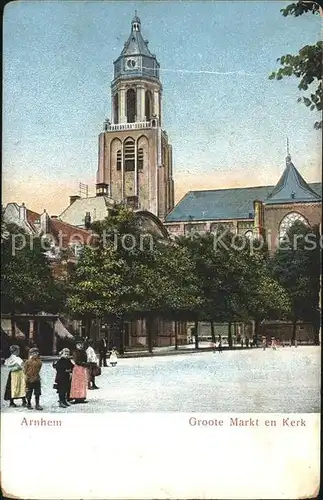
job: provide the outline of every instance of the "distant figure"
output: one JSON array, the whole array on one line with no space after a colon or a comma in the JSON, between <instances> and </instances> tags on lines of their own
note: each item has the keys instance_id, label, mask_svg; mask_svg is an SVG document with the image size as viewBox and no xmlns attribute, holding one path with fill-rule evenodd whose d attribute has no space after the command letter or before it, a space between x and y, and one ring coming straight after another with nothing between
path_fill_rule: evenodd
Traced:
<instances>
[{"instance_id":1,"label":"distant figure","mask_svg":"<svg viewBox=\"0 0 323 500\"><path fill-rule=\"evenodd\" d=\"M105 337L102 337L99 344L99 366L102 367L102 366L106 367L107 365L107 352L108 348L107 341Z\"/></svg>"},{"instance_id":2,"label":"distant figure","mask_svg":"<svg viewBox=\"0 0 323 500\"><path fill-rule=\"evenodd\" d=\"M4 397L4 401L10 401L10 407L17 407L14 401L16 399L22 399L22 405L25 406L27 405L26 396L26 391L25 378L23 370L23 360L19 357L20 351L19 346L13 345L9 347L10 356L5 361L5 366L9 369L9 373L6 385Z\"/></svg>"},{"instance_id":3,"label":"distant figure","mask_svg":"<svg viewBox=\"0 0 323 500\"><path fill-rule=\"evenodd\" d=\"M266 337L262 337L262 343L263 349L265 352L267 345Z\"/></svg>"},{"instance_id":4,"label":"distant figure","mask_svg":"<svg viewBox=\"0 0 323 500\"><path fill-rule=\"evenodd\" d=\"M242 337L241 340L241 348L243 348L244 344Z\"/></svg>"},{"instance_id":5,"label":"distant figure","mask_svg":"<svg viewBox=\"0 0 323 500\"><path fill-rule=\"evenodd\" d=\"M222 339L220 338L218 346L218 352L221 353L223 351L222 346Z\"/></svg>"},{"instance_id":6,"label":"distant figure","mask_svg":"<svg viewBox=\"0 0 323 500\"><path fill-rule=\"evenodd\" d=\"M118 359L118 351L117 353L116 347L113 347L110 354L109 362L112 367L115 367L117 365Z\"/></svg>"},{"instance_id":7,"label":"distant figure","mask_svg":"<svg viewBox=\"0 0 323 500\"><path fill-rule=\"evenodd\" d=\"M247 336L245 340L246 348L249 348L249 339Z\"/></svg>"},{"instance_id":8,"label":"distant figure","mask_svg":"<svg viewBox=\"0 0 323 500\"><path fill-rule=\"evenodd\" d=\"M295 341L295 347L297 347L298 343L296 338Z\"/></svg>"},{"instance_id":9,"label":"distant figure","mask_svg":"<svg viewBox=\"0 0 323 500\"><path fill-rule=\"evenodd\" d=\"M290 338L289 343L289 347L291 347L292 346L292 342Z\"/></svg>"},{"instance_id":10,"label":"distant figure","mask_svg":"<svg viewBox=\"0 0 323 500\"><path fill-rule=\"evenodd\" d=\"M36 347L29 349L29 359L25 362L24 369L26 384L27 392L26 390L27 406L28 409L32 409L31 403L31 399L34 392L35 398L35 410L44 410L40 405L41 385L40 375L40 371L42 367L42 362L39 357L39 351Z\"/></svg>"},{"instance_id":11,"label":"distant figure","mask_svg":"<svg viewBox=\"0 0 323 500\"><path fill-rule=\"evenodd\" d=\"M274 337L272 337L271 342L271 346L273 350L276 350L276 341Z\"/></svg>"}]
</instances>

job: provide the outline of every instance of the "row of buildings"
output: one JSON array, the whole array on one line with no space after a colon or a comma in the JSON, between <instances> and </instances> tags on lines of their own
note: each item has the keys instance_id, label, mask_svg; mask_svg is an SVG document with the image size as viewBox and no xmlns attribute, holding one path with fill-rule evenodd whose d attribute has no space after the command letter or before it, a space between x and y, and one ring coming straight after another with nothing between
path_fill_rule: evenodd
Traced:
<instances>
[{"instance_id":1,"label":"row of buildings","mask_svg":"<svg viewBox=\"0 0 323 500\"><path fill-rule=\"evenodd\" d=\"M190 191L175 206L174 192L172 147L163 124L163 89L159 74L160 66L155 54L150 51L149 42L143 38L140 19L136 14L131 23L131 31L120 55L114 62L114 77L111 83L111 118L105 120L98 141L98 164L95 197L71 195L69 204L59 216L51 216L45 211L41 214L33 212L22 204L10 203L5 207L4 219L25 228L26 232L51 234L53 243L48 255L55 263L62 243L67 250L67 259L72 265L77 258L80 243L91 239L90 223L106 218L109 209L115 202L130 205L148 226L152 226L164 236L176 236L196 232L214 231L220 226L228 228L231 232L251 238L263 236L274 250L279 240L297 219L311 226L321 225L322 195L322 183L307 183L294 165L288 152L282 174L276 185L227 189L217 189ZM154 345L173 345L175 336L175 324L156 320L152 326ZM131 347L147 344L147 325L140 321L126 325L125 345ZM177 326L176 337L185 344L189 329L184 325ZM104 326L93 325L93 335L97 337ZM81 325L72 324L73 333L82 333ZM202 325L202 330L207 337L207 327Z\"/></svg>"}]
</instances>

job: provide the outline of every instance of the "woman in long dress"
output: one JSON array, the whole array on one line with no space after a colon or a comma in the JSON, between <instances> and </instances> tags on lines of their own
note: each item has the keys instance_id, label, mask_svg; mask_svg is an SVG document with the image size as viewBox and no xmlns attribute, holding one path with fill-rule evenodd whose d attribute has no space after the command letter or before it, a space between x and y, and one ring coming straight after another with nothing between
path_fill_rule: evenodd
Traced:
<instances>
[{"instance_id":1,"label":"woman in long dress","mask_svg":"<svg viewBox=\"0 0 323 500\"><path fill-rule=\"evenodd\" d=\"M25 378L23 368L23 360L19 357L20 349L18 345L13 345L9 348L11 356L5 360L5 366L9 368L9 373L6 386L4 398L6 401L10 401L10 407L17 407L14 401L16 399L22 399L22 405L25 406L27 405L26 396L26 389Z\"/></svg>"},{"instance_id":2,"label":"woman in long dress","mask_svg":"<svg viewBox=\"0 0 323 500\"><path fill-rule=\"evenodd\" d=\"M86 400L88 384L88 370L87 355L82 342L76 344L76 349L73 356L74 364L75 365L72 372L71 386L70 395L70 399L75 401L72 403L83 403L88 402L84 400Z\"/></svg>"}]
</instances>

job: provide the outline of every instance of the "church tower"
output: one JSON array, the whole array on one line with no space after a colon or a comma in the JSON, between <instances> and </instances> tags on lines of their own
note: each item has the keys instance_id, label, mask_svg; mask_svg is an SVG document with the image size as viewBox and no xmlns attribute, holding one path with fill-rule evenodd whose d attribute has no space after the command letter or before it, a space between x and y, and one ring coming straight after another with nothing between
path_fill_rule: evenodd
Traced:
<instances>
[{"instance_id":1,"label":"church tower","mask_svg":"<svg viewBox=\"0 0 323 500\"><path fill-rule=\"evenodd\" d=\"M159 64L155 55L151 53L148 47L148 40L143 39L141 31L141 22L136 13L131 24L131 32L120 55L114 62L114 78L111 84L111 120L107 119L99 136L99 154L96 189L97 196L109 196L117 202L123 202L137 209L149 211L163 220L174 205L174 189L172 175L172 148L168 141L167 133L162 129L162 86L159 76Z\"/></svg>"}]
</instances>

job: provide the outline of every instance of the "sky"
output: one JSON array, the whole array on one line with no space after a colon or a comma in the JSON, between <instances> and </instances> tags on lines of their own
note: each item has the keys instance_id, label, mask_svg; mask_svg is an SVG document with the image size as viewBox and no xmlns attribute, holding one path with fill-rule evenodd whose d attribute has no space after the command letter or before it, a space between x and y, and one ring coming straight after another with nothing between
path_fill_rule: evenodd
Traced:
<instances>
[{"instance_id":1,"label":"sky","mask_svg":"<svg viewBox=\"0 0 323 500\"><path fill-rule=\"evenodd\" d=\"M320 181L321 149L321 134L312 127L319 117L297 101L299 94L297 78L286 78L281 81L269 80L268 75L279 66L276 58L287 53L295 54L303 45L315 43L320 37L320 17L309 14L298 18L281 16L280 9L290 2L248 1L76 1L21 1L8 3L4 12L3 33L3 203L23 202L31 209L57 215L69 205L69 195L78 194L80 181L89 185L89 193L94 195L98 153L98 136L105 118L111 116L110 85L113 78L113 62L119 55L130 32L132 18L136 9L141 21L143 37L148 38L150 50L156 54L161 66L160 76L163 84L163 125L173 146L175 193L176 202L189 190L276 184L285 166L286 140L288 136L293 163L308 182Z\"/></svg>"}]
</instances>

